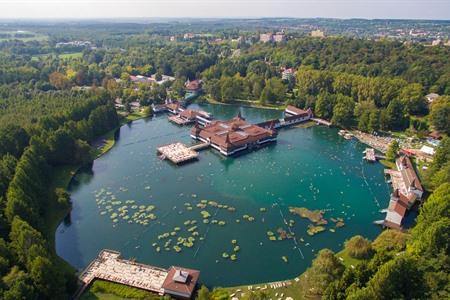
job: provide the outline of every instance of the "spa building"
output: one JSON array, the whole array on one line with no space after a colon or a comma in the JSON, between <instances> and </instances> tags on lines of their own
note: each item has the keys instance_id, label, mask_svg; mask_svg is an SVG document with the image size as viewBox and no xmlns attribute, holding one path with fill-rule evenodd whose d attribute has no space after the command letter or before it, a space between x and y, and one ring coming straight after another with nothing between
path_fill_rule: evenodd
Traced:
<instances>
[{"instance_id":1,"label":"spa building","mask_svg":"<svg viewBox=\"0 0 450 300\"><path fill-rule=\"evenodd\" d=\"M212 121L203 127L196 125L192 128L191 133L192 138L209 144L225 156L229 156L244 150L255 148L257 148L268 143L276 141L277 137L277 132L272 128L265 128L248 123L240 114L234 118L227 121Z\"/></svg>"}]
</instances>

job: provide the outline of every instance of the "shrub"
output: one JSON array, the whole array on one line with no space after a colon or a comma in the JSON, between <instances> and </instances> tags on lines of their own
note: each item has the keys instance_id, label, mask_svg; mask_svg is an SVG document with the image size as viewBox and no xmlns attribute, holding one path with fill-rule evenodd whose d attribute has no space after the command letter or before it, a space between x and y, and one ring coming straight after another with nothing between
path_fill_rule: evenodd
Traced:
<instances>
[{"instance_id":1,"label":"shrub","mask_svg":"<svg viewBox=\"0 0 450 300\"><path fill-rule=\"evenodd\" d=\"M372 253L372 247L371 242L367 239L359 235L353 237L349 240L345 242L345 248L350 256L354 258L360 259L363 258L369 258Z\"/></svg>"}]
</instances>

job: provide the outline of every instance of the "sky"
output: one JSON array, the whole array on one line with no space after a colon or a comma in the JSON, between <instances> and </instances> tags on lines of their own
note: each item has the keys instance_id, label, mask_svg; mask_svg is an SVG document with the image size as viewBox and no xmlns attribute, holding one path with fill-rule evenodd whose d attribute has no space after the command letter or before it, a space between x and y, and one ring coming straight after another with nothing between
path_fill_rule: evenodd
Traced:
<instances>
[{"instance_id":1,"label":"sky","mask_svg":"<svg viewBox=\"0 0 450 300\"><path fill-rule=\"evenodd\" d=\"M121 18L168 17L172 18L183 17L223 17L227 18L242 17L289 17L312 18L319 17L344 18L358 18L375 19L379 18L406 19L431 19L450 20L450 0L0 0L0 18L18 19L31 18L39 19L44 18L84 18L88 19L97 18Z\"/></svg>"}]
</instances>

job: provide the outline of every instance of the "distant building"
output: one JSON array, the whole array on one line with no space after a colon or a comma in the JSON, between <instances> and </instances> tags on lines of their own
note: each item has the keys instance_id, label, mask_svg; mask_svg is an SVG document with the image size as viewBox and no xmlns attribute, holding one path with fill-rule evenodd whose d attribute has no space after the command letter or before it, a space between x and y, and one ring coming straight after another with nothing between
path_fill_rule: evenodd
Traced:
<instances>
[{"instance_id":1,"label":"distant building","mask_svg":"<svg viewBox=\"0 0 450 300\"><path fill-rule=\"evenodd\" d=\"M277 33L272 37L274 42L278 43L282 42L286 40L286 37L284 33Z\"/></svg>"},{"instance_id":2,"label":"distant building","mask_svg":"<svg viewBox=\"0 0 450 300\"><path fill-rule=\"evenodd\" d=\"M434 46L439 46L442 42L442 40L440 39L435 39L437 40L433 40L431 45Z\"/></svg>"},{"instance_id":3,"label":"distant building","mask_svg":"<svg viewBox=\"0 0 450 300\"><path fill-rule=\"evenodd\" d=\"M264 43L271 42L273 37L273 34L271 33L264 33L260 34L260 41Z\"/></svg>"},{"instance_id":4,"label":"distant building","mask_svg":"<svg viewBox=\"0 0 450 300\"><path fill-rule=\"evenodd\" d=\"M176 37L175 36L171 36L170 39L171 43L172 42L176 41Z\"/></svg>"},{"instance_id":5,"label":"distant building","mask_svg":"<svg viewBox=\"0 0 450 300\"><path fill-rule=\"evenodd\" d=\"M164 75L161 76L161 80L158 81L156 78L156 74L154 74L149 77L141 75L135 75L137 76L131 75L130 76L130 81L134 83L140 83L149 84L153 83L162 84L168 81L174 81L175 79L175 77Z\"/></svg>"},{"instance_id":6,"label":"distant building","mask_svg":"<svg viewBox=\"0 0 450 300\"><path fill-rule=\"evenodd\" d=\"M284 32L277 32L276 34L268 33L264 33L260 34L260 41L264 43L271 42L275 42L277 43L282 42L286 40L286 36L285 36Z\"/></svg>"},{"instance_id":7,"label":"distant building","mask_svg":"<svg viewBox=\"0 0 450 300\"><path fill-rule=\"evenodd\" d=\"M282 75L282 79L285 80L289 80L289 81L295 78L295 69L291 68L285 68L284 70L283 68Z\"/></svg>"},{"instance_id":8,"label":"distant building","mask_svg":"<svg viewBox=\"0 0 450 300\"><path fill-rule=\"evenodd\" d=\"M436 93L431 93L425 96L425 97L429 103L431 103L437 99L440 95Z\"/></svg>"},{"instance_id":9,"label":"distant building","mask_svg":"<svg viewBox=\"0 0 450 300\"><path fill-rule=\"evenodd\" d=\"M192 39L196 36L195 35L194 33L186 33L183 35L183 39L187 40Z\"/></svg>"},{"instance_id":10,"label":"distant building","mask_svg":"<svg viewBox=\"0 0 450 300\"><path fill-rule=\"evenodd\" d=\"M153 78L144 76L143 75L139 75L133 76L135 75L130 75L130 81L134 83L145 83L149 84L155 82L155 80Z\"/></svg>"},{"instance_id":11,"label":"distant building","mask_svg":"<svg viewBox=\"0 0 450 300\"><path fill-rule=\"evenodd\" d=\"M311 37L323 38L325 37L325 33L323 31L319 30L316 30L312 31L310 35L311 35Z\"/></svg>"},{"instance_id":12,"label":"distant building","mask_svg":"<svg viewBox=\"0 0 450 300\"><path fill-rule=\"evenodd\" d=\"M201 90L202 86L202 81L197 79L195 80L191 80L193 81L188 80L185 84L185 88L187 93L197 93Z\"/></svg>"},{"instance_id":13,"label":"distant building","mask_svg":"<svg viewBox=\"0 0 450 300\"><path fill-rule=\"evenodd\" d=\"M59 48L65 46L85 47L91 47L92 45L93 44L89 41L72 41L70 42L60 42L56 43L56 48Z\"/></svg>"}]
</instances>

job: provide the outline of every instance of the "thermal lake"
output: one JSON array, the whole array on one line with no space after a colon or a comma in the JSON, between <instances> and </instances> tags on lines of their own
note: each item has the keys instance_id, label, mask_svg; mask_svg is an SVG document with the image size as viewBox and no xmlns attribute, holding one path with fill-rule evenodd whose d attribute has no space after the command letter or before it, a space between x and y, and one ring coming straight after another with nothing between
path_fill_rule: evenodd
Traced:
<instances>
[{"instance_id":1,"label":"thermal lake","mask_svg":"<svg viewBox=\"0 0 450 300\"><path fill-rule=\"evenodd\" d=\"M198 161L181 166L175 166L158 158L155 151L158 146L175 142L194 143L189 135L190 127L180 127L168 122L165 114L149 119L142 119L121 127L115 145L108 153L96 160L90 168L79 172L71 182L70 190L73 206L70 216L58 227L56 234L57 253L76 268L83 269L104 248L120 251L125 258L134 258L140 262L162 267L174 265L201 270L200 282L210 286L228 286L289 279L304 271L321 248L329 248L337 252L342 248L344 241L358 233L372 240L382 229L372 223L385 217L378 211L388 205L389 188L384 179L382 164L368 164L361 159L366 146L354 140L348 141L339 136L336 128L318 127L280 129L277 143L236 157L223 157L215 149L201 150ZM211 112L216 119L230 119L239 113L251 123L282 117L281 111L234 106L201 105L200 109ZM311 221L289 212L289 207L302 207L312 210L324 210L323 216L327 221L324 231L313 236L308 235L307 231ZM295 241L291 238L278 240L280 233L295 233ZM345 225L337 228L335 220L342 220ZM235 256L236 260L223 257L224 253ZM198 110L198 104L190 107Z\"/></svg>"}]
</instances>

